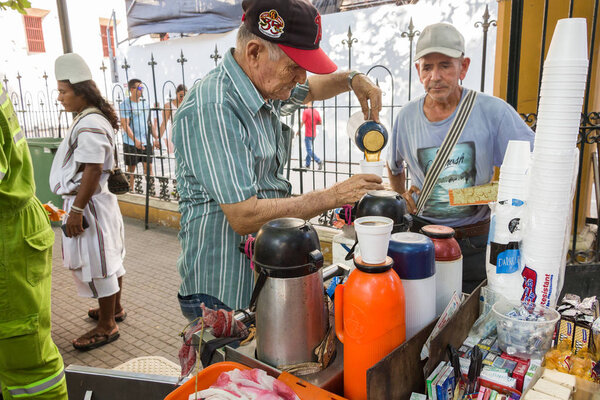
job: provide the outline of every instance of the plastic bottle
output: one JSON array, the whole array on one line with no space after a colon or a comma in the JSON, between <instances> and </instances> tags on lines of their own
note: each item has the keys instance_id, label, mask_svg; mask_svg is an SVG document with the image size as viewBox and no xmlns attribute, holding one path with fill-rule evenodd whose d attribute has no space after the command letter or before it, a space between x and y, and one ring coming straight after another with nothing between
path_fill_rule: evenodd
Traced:
<instances>
[{"instance_id":1,"label":"plastic bottle","mask_svg":"<svg viewBox=\"0 0 600 400\"><path fill-rule=\"evenodd\" d=\"M365 264L359 255L355 259L356 269L351 273L346 283L335 287L335 321L336 335L344 345L344 396L353 400L367 400L367 370L405 341L405 301L402 283L396 272L392 269L393 261L389 256L384 263L375 265Z\"/></svg>"},{"instance_id":2,"label":"plastic bottle","mask_svg":"<svg viewBox=\"0 0 600 400\"><path fill-rule=\"evenodd\" d=\"M454 236L456 232L452 228L440 225L427 225L420 229L422 233L427 236L433 241L435 249L436 279L436 314L441 315L455 292L460 296L462 292L463 259L460 247Z\"/></svg>"}]
</instances>

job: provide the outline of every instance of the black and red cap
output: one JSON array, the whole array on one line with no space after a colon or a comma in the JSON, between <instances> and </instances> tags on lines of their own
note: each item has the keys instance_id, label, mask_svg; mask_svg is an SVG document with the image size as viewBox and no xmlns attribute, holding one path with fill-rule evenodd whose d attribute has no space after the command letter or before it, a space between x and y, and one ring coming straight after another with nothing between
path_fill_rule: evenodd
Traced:
<instances>
[{"instance_id":1,"label":"black and red cap","mask_svg":"<svg viewBox=\"0 0 600 400\"><path fill-rule=\"evenodd\" d=\"M282 50L287 55L301 67L312 73L321 74L333 73L338 68L335 64L323 51L319 46L322 34L321 17L315 7L308 0L243 0L242 5L244 12L242 19L252 33L263 39L277 44Z\"/></svg>"}]
</instances>

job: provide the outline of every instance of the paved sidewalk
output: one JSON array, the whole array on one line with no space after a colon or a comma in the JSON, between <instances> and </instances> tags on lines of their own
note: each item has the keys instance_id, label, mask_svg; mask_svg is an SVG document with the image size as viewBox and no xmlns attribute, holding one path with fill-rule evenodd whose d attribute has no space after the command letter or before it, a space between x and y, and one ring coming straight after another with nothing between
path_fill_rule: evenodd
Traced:
<instances>
[{"instance_id":1,"label":"paved sidewalk","mask_svg":"<svg viewBox=\"0 0 600 400\"><path fill-rule=\"evenodd\" d=\"M88 308L97 306L97 300L78 297L71 273L62 265L60 228L54 228L56 238L53 255L52 318L52 336L64 359L65 366L72 364L104 368L113 368L133 358L144 356L162 356L178 364L177 353L183 340L178 336L187 321L181 314L176 296L181 281L175 264L180 251L176 230L153 225L149 230L144 230L144 222L124 217L126 256L124 264L127 272L123 279L122 303L128 315L119 325L121 337L111 344L86 352L80 352L72 347L71 340L78 337L95 326L95 322L87 316Z\"/></svg>"}]
</instances>

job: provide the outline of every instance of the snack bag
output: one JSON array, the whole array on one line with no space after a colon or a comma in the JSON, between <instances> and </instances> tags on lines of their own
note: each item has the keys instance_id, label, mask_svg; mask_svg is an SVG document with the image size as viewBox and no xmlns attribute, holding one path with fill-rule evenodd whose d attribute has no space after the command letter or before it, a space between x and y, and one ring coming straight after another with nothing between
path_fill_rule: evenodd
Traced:
<instances>
[{"instance_id":1,"label":"snack bag","mask_svg":"<svg viewBox=\"0 0 600 400\"><path fill-rule=\"evenodd\" d=\"M55 222L63 221L62 220L66 214L65 210L60 209L52 204L51 200L49 203L43 204L43 206L46 210L48 212L50 221Z\"/></svg>"}]
</instances>

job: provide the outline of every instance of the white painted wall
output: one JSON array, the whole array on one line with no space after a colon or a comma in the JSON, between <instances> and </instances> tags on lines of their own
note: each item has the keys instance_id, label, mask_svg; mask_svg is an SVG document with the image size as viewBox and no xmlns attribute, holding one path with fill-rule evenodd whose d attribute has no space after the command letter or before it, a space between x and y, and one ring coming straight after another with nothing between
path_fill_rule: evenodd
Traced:
<instances>
[{"instance_id":1,"label":"white painted wall","mask_svg":"<svg viewBox=\"0 0 600 400\"><path fill-rule=\"evenodd\" d=\"M23 16L14 10L0 11L0 78L7 78L9 91L19 92L18 83L16 77L19 73L22 77L22 90L29 93L37 105L40 90L46 93L45 82L42 76L47 73L49 92L56 88L56 82L54 76L54 61L63 51L58 15L55 0L34 0L30 2L32 8L48 10L48 14L42 21L46 53L28 53ZM100 1L84 0L69 0L67 4L72 42L74 52L78 53L87 61L95 80L103 92L103 79L100 67L103 59L107 65L107 59L103 58L102 44L99 18L109 18L113 9L117 11L117 17L120 21L117 28L119 38L124 39L126 35L125 2L121 0L104 0Z\"/></svg>"}]
</instances>

